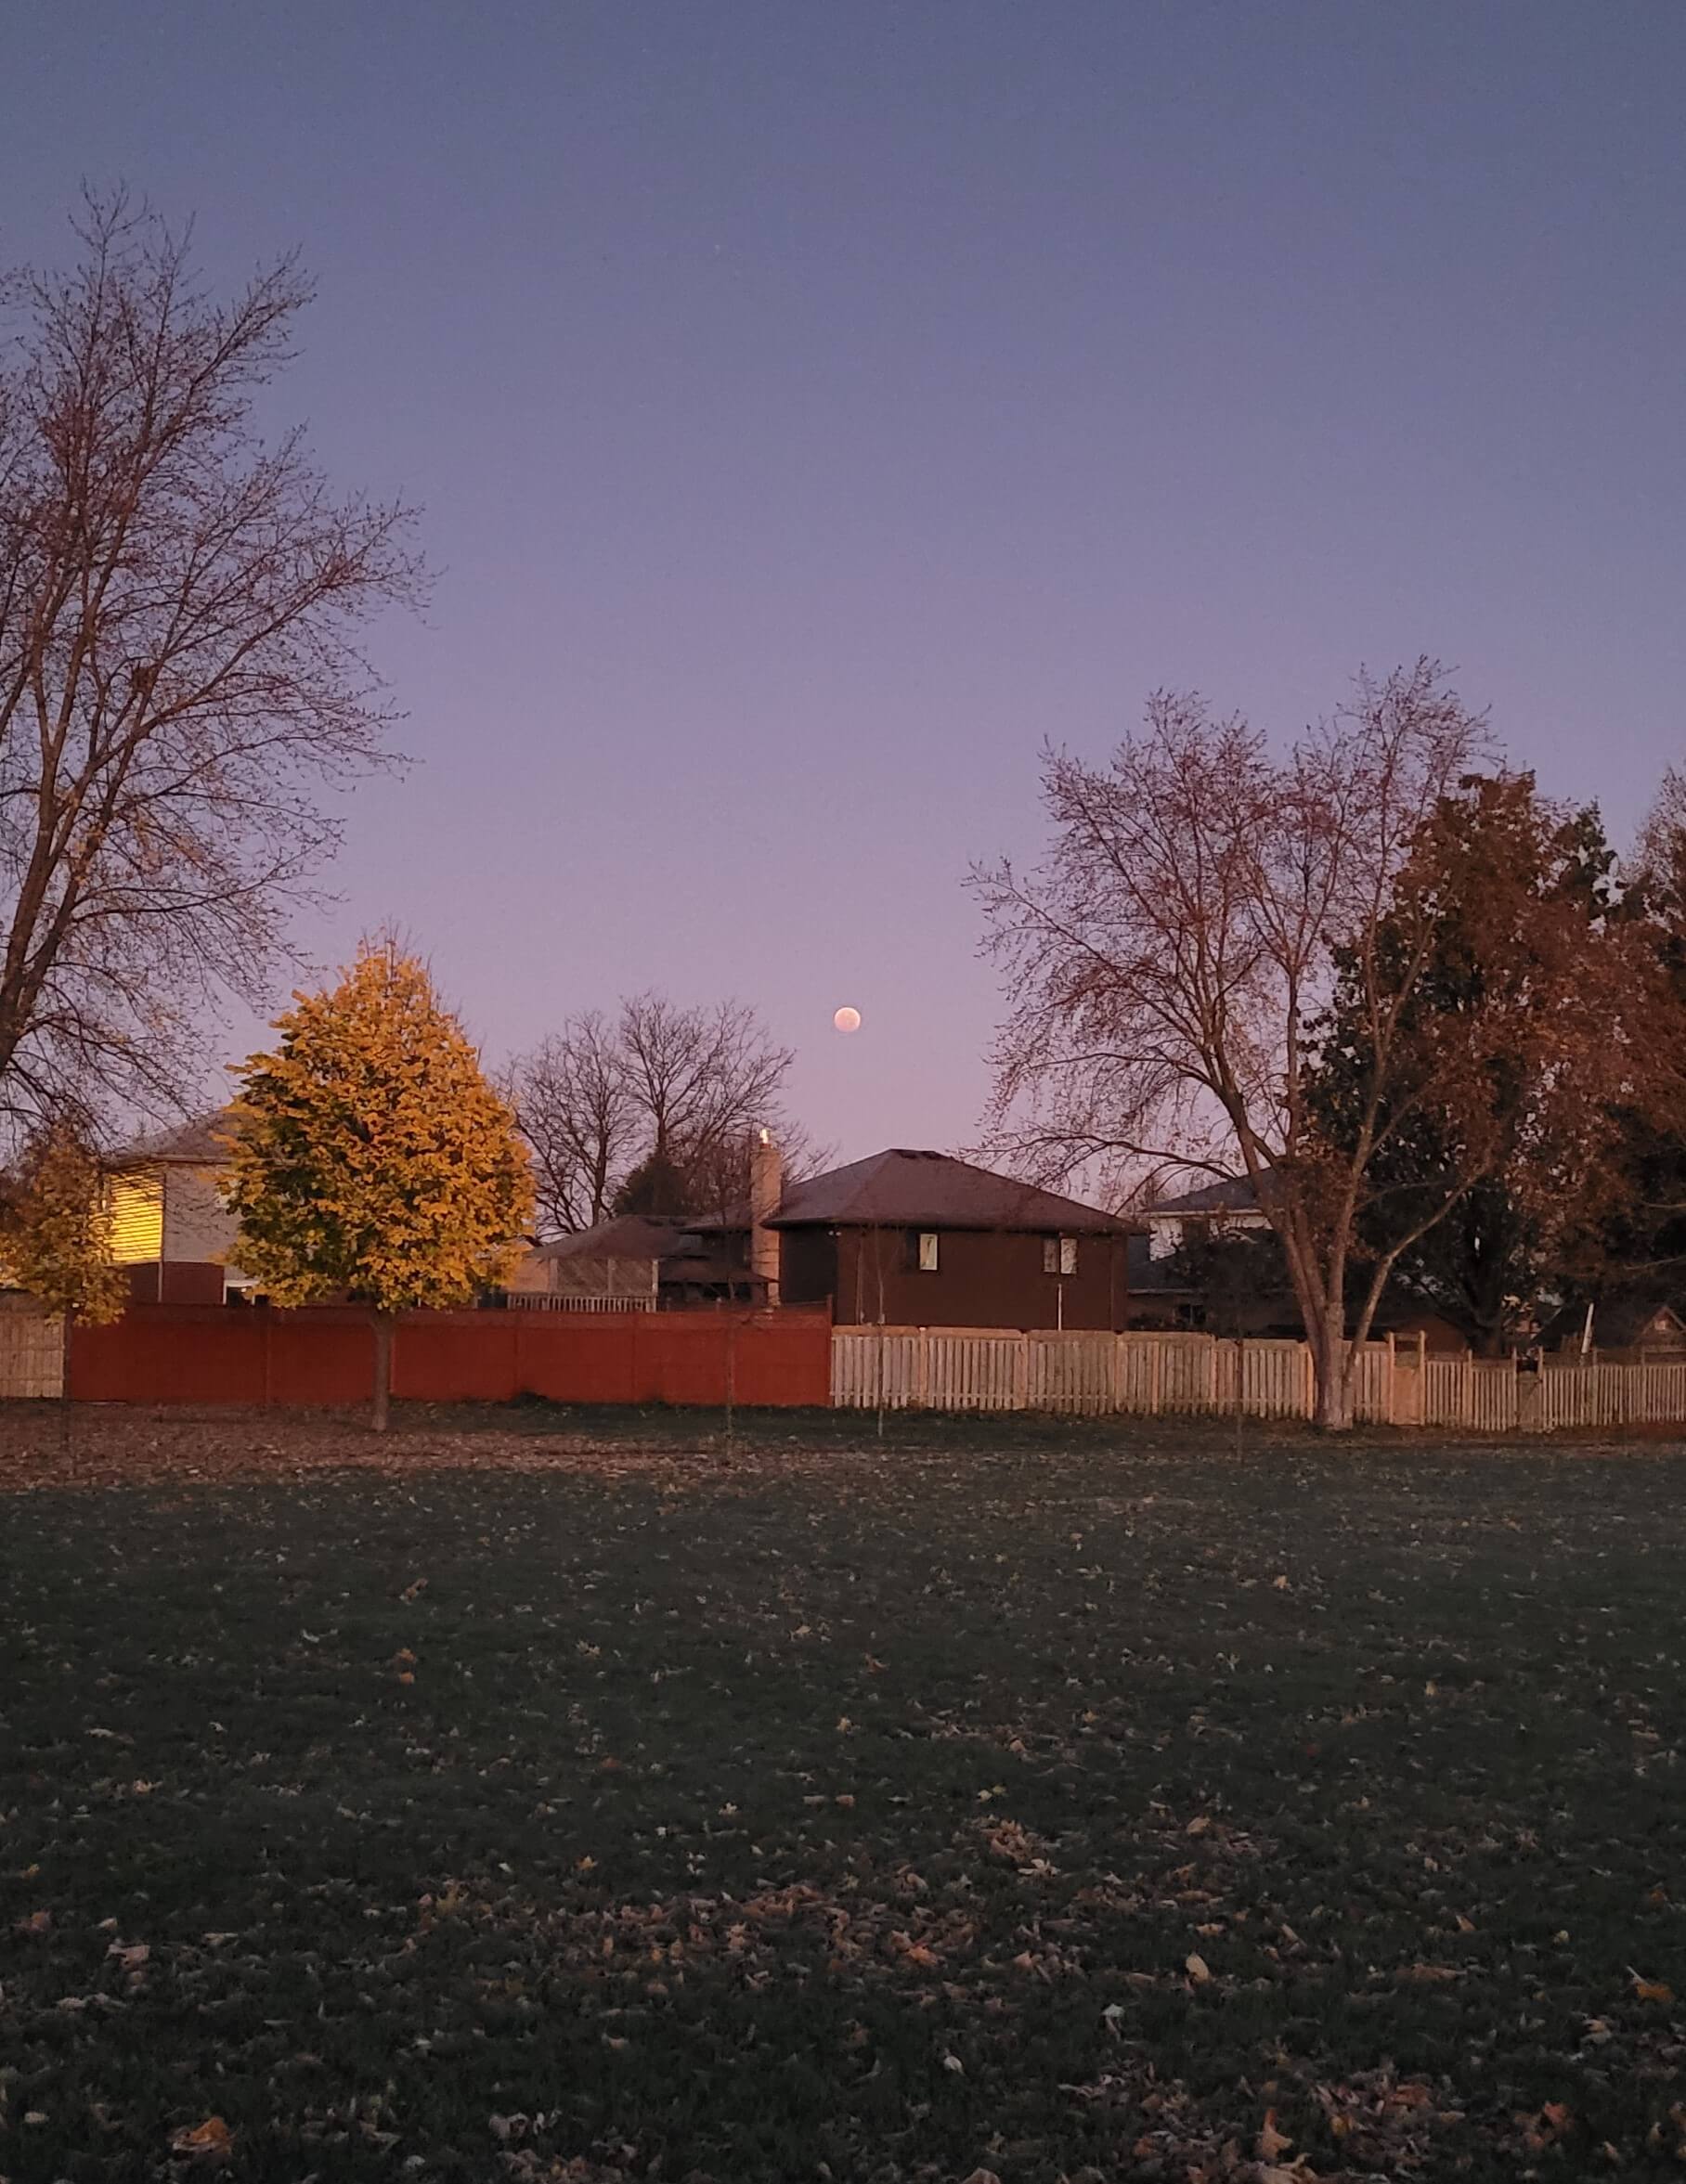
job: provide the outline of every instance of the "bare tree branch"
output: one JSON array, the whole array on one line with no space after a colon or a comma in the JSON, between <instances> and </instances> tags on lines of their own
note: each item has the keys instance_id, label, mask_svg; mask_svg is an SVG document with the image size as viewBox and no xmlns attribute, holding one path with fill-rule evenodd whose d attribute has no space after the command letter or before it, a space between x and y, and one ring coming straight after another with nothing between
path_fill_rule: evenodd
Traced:
<instances>
[{"instance_id":1,"label":"bare tree branch","mask_svg":"<svg viewBox=\"0 0 1686 2184\"><path fill-rule=\"evenodd\" d=\"M194 1014L221 990L258 1002L284 940L283 919L339 836L315 795L380 764L389 715L358 639L381 608L419 600L423 575L407 542L409 511L332 496L293 433L267 446L253 428L252 400L289 359L292 327L311 291L291 258L261 273L229 304L214 303L195 279L186 239L121 195L90 202L75 226L80 253L68 273L14 276L5 300L18 331L0 390L0 1109L20 1125L69 1097L166 1102L191 1074Z\"/></svg>"},{"instance_id":2,"label":"bare tree branch","mask_svg":"<svg viewBox=\"0 0 1686 2184\"><path fill-rule=\"evenodd\" d=\"M1386 1104L1371 1099L1349 1158L1332 1160L1307 1111L1307 1086L1339 943L1369 965L1370 1022L1380 1053L1391 1053L1400 997L1387 989L1369 941L1412 846L1439 800L1485 752L1485 724L1457 700L1438 665L1424 659L1379 681L1361 675L1349 705L1277 758L1241 717L1215 718L1199 697L1160 691L1149 702L1144 732L1122 742L1105 769L1047 748L1042 783L1053 835L1045 859L1028 873L1005 861L976 868L971 880L988 923L987 950L1002 968L1009 1009L994 1045L995 1091L989 1124L991 1148L1052 1181L1089 1167L1117 1196L1151 1163L1248 1175L1277 1233L1319 1364L1320 1415L1338 1424L1351 1409L1344 1293L1367 1167Z\"/></svg>"}]
</instances>

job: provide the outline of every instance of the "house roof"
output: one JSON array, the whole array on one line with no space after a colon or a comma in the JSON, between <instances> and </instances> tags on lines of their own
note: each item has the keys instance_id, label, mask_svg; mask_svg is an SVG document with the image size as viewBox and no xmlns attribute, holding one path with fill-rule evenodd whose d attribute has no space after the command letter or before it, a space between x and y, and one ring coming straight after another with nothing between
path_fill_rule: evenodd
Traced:
<instances>
[{"instance_id":1,"label":"house roof","mask_svg":"<svg viewBox=\"0 0 1686 2184\"><path fill-rule=\"evenodd\" d=\"M1093 1207L935 1151L892 1148L791 1186L770 1226L914 1227L1128 1234L1133 1224Z\"/></svg>"},{"instance_id":2,"label":"house roof","mask_svg":"<svg viewBox=\"0 0 1686 2184\"><path fill-rule=\"evenodd\" d=\"M533 1257L546 1260L578 1259L629 1259L663 1260L678 1253L689 1224L675 1217L625 1215L536 1247Z\"/></svg>"},{"instance_id":3,"label":"house roof","mask_svg":"<svg viewBox=\"0 0 1686 2184\"><path fill-rule=\"evenodd\" d=\"M105 1165L112 1170L158 1164L223 1167L229 1159L225 1136L228 1125L229 1110L223 1109L136 1139L108 1157Z\"/></svg>"},{"instance_id":4,"label":"house roof","mask_svg":"<svg viewBox=\"0 0 1686 2184\"><path fill-rule=\"evenodd\" d=\"M1261 1193L1250 1177L1222 1178L1170 1198L1159 1200L1144 1209L1147 1218L1167 1215L1183 1215L1226 1211L1258 1211ZM1263 1180L1267 1193L1270 1180L1268 1175Z\"/></svg>"},{"instance_id":5,"label":"house roof","mask_svg":"<svg viewBox=\"0 0 1686 2184\"><path fill-rule=\"evenodd\" d=\"M1620 1297L1595 1302L1592 1314L1591 1347L1598 1349L1639 1347L1649 1335L1674 1340L1686 1334L1686 1323L1673 1307L1654 1298ZM1585 1299L1561 1307L1539 1330L1537 1339L1541 1348L1553 1349L1568 1343L1578 1346L1586 1326L1587 1304Z\"/></svg>"}]
</instances>

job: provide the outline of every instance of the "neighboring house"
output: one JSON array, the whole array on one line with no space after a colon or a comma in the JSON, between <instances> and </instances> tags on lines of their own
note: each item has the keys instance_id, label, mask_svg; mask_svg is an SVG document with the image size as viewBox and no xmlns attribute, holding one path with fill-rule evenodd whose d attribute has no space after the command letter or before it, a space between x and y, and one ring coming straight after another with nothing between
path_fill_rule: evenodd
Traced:
<instances>
[{"instance_id":1,"label":"neighboring house","mask_svg":"<svg viewBox=\"0 0 1686 2184\"><path fill-rule=\"evenodd\" d=\"M1279 1283L1219 1298L1210 1294L1195 1272L1200 1247L1227 1238L1264 1241L1270 1228L1250 1178L1223 1178L1147 1206L1138 1216L1147 1232L1132 1239L1129 1256L1131 1325L1271 1335L1298 1332L1300 1315L1289 1291Z\"/></svg>"},{"instance_id":2,"label":"neighboring house","mask_svg":"<svg viewBox=\"0 0 1686 2184\"><path fill-rule=\"evenodd\" d=\"M219 1176L227 1157L218 1134L224 1118L217 1114L135 1143L105 1161L113 1256L129 1269L132 1299L143 1302L220 1303L242 1280L229 1260L237 1243L237 1224L223 1201Z\"/></svg>"},{"instance_id":3,"label":"neighboring house","mask_svg":"<svg viewBox=\"0 0 1686 2184\"><path fill-rule=\"evenodd\" d=\"M1268 1231L1269 1223L1252 1179L1244 1177L1221 1179L1146 1207L1139 1217L1147 1227L1148 1257L1156 1261L1171 1258L1184 1247L1216 1236Z\"/></svg>"},{"instance_id":4,"label":"neighboring house","mask_svg":"<svg viewBox=\"0 0 1686 2184\"><path fill-rule=\"evenodd\" d=\"M712 1233L687 1217L627 1215L535 1247L520 1261L507 1287L508 1302L520 1308L594 1312L675 1310L719 1302L766 1303L766 1285L752 1273L747 1260L747 1221Z\"/></svg>"},{"instance_id":5,"label":"neighboring house","mask_svg":"<svg viewBox=\"0 0 1686 2184\"><path fill-rule=\"evenodd\" d=\"M1148 1234L1132 1240L1130 1262L1131 1325L1194 1329L1230 1337L1303 1338L1303 1320L1278 1252L1269 1247L1270 1224L1252 1179L1228 1177L1149 1205L1141 1213ZM1433 1309L1392 1286L1384 1296L1371 1330L1442 1352L1467 1349L1464 1337ZM1254 1248L1222 1254L1201 1273L1201 1247L1228 1241ZM1268 1193L1272 1178L1267 1170L1261 1185Z\"/></svg>"},{"instance_id":6,"label":"neighboring house","mask_svg":"<svg viewBox=\"0 0 1686 2184\"><path fill-rule=\"evenodd\" d=\"M1585 1300L1563 1306L1543 1325L1536 1339L1540 1351L1560 1354L1586 1350L1606 1355L1617 1350L1660 1360L1686 1359L1686 1320L1672 1305L1651 1299L1616 1297L1589 1304Z\"/></svg>"},{"instance_id":7,"label":"neighboring house","mask_svg":"<svg viewBox=\"0 0 1686 2184\"><path fill-rule=\"evenodd\" d=\"M829 1305L837 1323L1025 1328L1121 1328L1126 1324L1128 1222L1087 1206L936 1152L897 1148L781 1189L775 1147L757 1147L751 1169L753 1204L712 1217L627 1217L534 1248L512 1277L508 1293L512 1305L567 1310L674 1309L720 1303Z\"/></svg>"},{"instance_id":8,"label":"neighboring house","mask_svg":"<svg viewBox=\"0 0 1686 2184\"><path fill-rule=\"evenodd\" d=\"M1128 1283L1125 1255L1132 1223L1089 1206L934 1151L895 1148L787 1188L765 1226L779 1237L779 1286L784 1302L795 1305L830 1301L837 1324L1121 1330L1127 1324Z\"/></svg>"}]
</instances>

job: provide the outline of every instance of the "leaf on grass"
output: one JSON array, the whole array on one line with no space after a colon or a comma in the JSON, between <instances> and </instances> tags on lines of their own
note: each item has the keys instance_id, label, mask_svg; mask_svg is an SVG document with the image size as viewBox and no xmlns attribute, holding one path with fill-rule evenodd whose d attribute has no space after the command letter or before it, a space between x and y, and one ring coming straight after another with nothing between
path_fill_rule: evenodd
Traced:
<instances>
[{"instance_id":1,"label":"leaf on grass","mask_svg":"<svg viewBox=\"0 0 1686 2184\"><path fill-rule=\"evenodd\" d=\"M1190 1953L1186 1959L1185 1969L1196 1985L1209 1984L1213 1975L1203 1958L1197 1953Z\"/></svg>"},{"instance_id":2,"label":"leaf on grass","mask_svg":"<svg viewBox=\"0 0 1686 2184\"><path fill-rule=\"evenodd\" d=\"M214 2114L196 2126L179 2128L170 2140L171 2152L198 2158L224 2159L232 2152L234 2141L232 2133L223 2117Z\"/></svg>"},{"instance_id":3,"label":"leaf on grass","mask_svg":"<svg viewBox=\"0 0 1686 2184\"><path fill-rule=\"evenodd\" d=\"M1646 1979L1629 1967L1635 1996L1639 2000L1665 2004L1673 2001L1673 1990L1667 1983Z\"/></svg>"},{"instance_id":4,"label":"leaf on grass","mask_svg":"<svg viewBox=\"0 0 1686 2184\"><path fill-rule=\"evenodd\" d=\"M1292 2144L1292 2139L1279 2130L1276 2124L1276 2111L1274 2107L1266 2110L1255 2144L1255 2159L1266 2163L1274 2162L1277 2154L1287 2151Z\"/></svg>"}]
</instances>

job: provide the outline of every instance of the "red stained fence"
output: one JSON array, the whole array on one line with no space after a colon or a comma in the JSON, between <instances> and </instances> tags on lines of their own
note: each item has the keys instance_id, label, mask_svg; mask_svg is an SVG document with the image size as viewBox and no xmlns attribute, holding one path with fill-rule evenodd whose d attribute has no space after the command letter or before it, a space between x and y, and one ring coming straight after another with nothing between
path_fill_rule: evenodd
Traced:
<instances>
[{"instance_id":1,"label":"red stained fence","mask_svg":"<svg viewBox=\"0 0 1686 2184\"><path fill-rule=\"evenodd\" d=\"M728 1398L749 1406L825 1406L830 1401L830 1324L826 1314L793 1312L772 1313L572 1314L512 1312L414 1313L399 1319L394 1345L394 1396L427 1402L502 1402L526 1393L569 1403L722 1405ZM367 1313L349 1308L190 1307L136 1304L111 1326L75 1328L71 1359L71 1395L82 1401L344 1406L369 1401L372 1380L372 1332Z\"/></svg>"}]
</instances>

